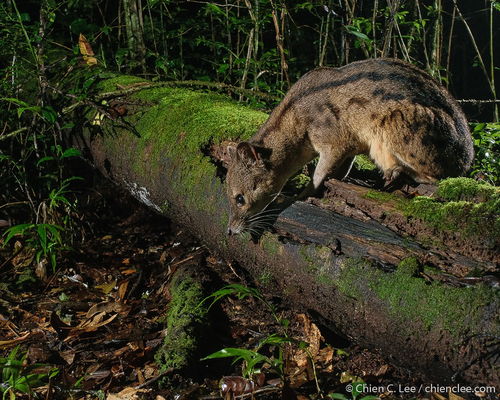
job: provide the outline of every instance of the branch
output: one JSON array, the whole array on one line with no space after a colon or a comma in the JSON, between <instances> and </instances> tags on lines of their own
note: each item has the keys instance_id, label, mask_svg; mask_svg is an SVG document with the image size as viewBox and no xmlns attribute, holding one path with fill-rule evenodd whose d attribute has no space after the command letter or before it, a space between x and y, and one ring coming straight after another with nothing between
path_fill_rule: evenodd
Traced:
<instances>
[{"instance_id":1,"label":"branch","mask_svg":"<svg viewBox=\"0 0 500 400\"><path fill-rule=\"evenodd\" d=\"M4 135L0 136L0 141L5 140L9 138L17 135L29 129L28 127L24 127L19 129Z\"/></svg>"}]
</instances>

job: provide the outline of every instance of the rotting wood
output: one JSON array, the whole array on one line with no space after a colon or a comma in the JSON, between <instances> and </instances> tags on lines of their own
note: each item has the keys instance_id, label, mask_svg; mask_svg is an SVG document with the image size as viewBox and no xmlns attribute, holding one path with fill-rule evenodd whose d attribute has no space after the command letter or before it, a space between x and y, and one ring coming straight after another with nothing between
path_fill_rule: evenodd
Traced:
<instances>
[{"instance_id":1,"label":"rotting wood","mask_svg":"<svg viewBox=\"0 0 500 400\"><path fill-rule=\"evenodd\" d=\"M127 123L134 125L141 137L136 137L121 124L105 120L99 128L102 132L96 135L95 128L84 130L79 146L88 149L87 153L96 167L116 183L127 188L134 196L157 212L168 215L198 237L210 248L229 260L235 260L253 276L256 285L275 295L281 293L291 305L310 312L327 326L361 344L391 355L398 364L423 371L435 382L451 382L452 377L476 384L500 384L500 379L494 356L499 346L491 341L500 336L498 290L487 280L480 277L476 285L429 281L429 274L423 268L431 249L417 238L405 237L373 220L361 205L349 206L344 216L333 213L328 207L342 209L338 197L311 200L322 205L297 203L285 210L277 221L277 233L265 233L256 244L246 235L228 238L225 234L228 215L224 184L220 180L221 167L207 156L205 150L226 140L240 140L249 138L266 116L233 103L222 96L193 92L184 89L150 88L132 94L132 99L148 99L147 105L125 115ZM459 262L464 265L463 272L469 268L466 258L479 259L471 256L446 260L446 248L434 258L445 274L454 272L452 265ZM136 78L124 77L108 81L102 91L108 92L118 85L142 81ZM91 111L86 117L89 122L95 118ZM361 218L350 218L357 212L362 212ZM480 261L494 264L494 259ZM353 204L351 199L343 203Z\"/></svg>"}]
</instances>

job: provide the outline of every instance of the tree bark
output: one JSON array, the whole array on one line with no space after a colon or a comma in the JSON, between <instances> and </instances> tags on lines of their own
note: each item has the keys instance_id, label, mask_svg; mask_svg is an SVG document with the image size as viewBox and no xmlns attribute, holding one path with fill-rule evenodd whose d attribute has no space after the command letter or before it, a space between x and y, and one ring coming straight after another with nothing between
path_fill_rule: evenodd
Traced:
<instances>
[{"instance_id":1,"label":"tree bark","mask_svg":"<svg viewBox=\"0 0 500 400\"><path fill-rule=\"evenodd\" d=\"M480 215L489 226L485 234L480 228L456 230L463 218L448 220L448 203L414 202L396 194L389 195L351 184L329 181L325 197L296 203L285 209L276 220L274 233L267 232L256 242L246 235L226 237L228 209L223 180L224 149L227 142L248 139L265 119L266 115L234 103L223 96L175 88L145 88L126 97L117 98L114 103L127 110L125 120L96 122L95 111L89 110L79 143L97 168L114 182L129 189L132 195L159 213L167 215L186 227L209 247L229 260L235 260L253 276L255 283L269 293L279 293L298 309L307 311L325 325L362 345L378 349L394 358L397 364L419 370L438 383L464 382L499 385L499 375L494 366L497 360L500 325L498 320L499 298L494 276L498 261L498 217L486 213ZM103 82L102 92L141 84L142 80L132 77L119 77ZM417 216L418 206L429 205L442 207L438 219L430 219L427 208L421 220ZM472 213L472 201L456 202ZM493 190L483 188L476 195Z\"/></svg>"},{"instance_id":2,"label":"tree bark","mask_svg":"<svg viewBox=\"0 0 500 400\"><path fill-rule=\"evenodd\" d=\"M143 18L141 0L123 0L124 18L125 18L128 50L130 54L130 58L137 63L137 65L141 67L143 73L145 70L145 61L146 49L143 36Z\"/></svg>"}]
</instances>

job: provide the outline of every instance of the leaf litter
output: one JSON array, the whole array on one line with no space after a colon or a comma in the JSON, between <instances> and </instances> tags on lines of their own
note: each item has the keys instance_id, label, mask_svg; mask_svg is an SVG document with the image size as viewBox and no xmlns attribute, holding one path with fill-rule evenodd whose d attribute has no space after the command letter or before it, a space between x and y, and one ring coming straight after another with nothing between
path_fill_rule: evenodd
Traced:
<instances>
[{"instance_id":1,"label":"leaf litter","mask_svg":"<svg viewBox=\"0 0 500 400\"><path fill-rule=\"evenodd\" d=\"M43 280L29 281L19 284L19 274L34 258L17 243L13 249L14 253L0 252L0 265L12 264L3 277L0 287L0 356L6 357L17 345L26 355L25 364L57 369L58 373L45 385L33 389L31 398L60 399L215 399L223 398L294 399L311 399L326 398L331 393L346 394L346 384L359 381L381 385L391 383L416 386L422 379L387 363L383 356L358 347L313 322L309 316L289 309L276 298L266 300L276 304L276 318L254 297L224 297L216 307L218 319L210 322L216 327L219 348L255 349L262 340L281 332L286 327L288 342L269 346L267 357L277 350L282 352L283 376L277 376L265 362L257 373L247 378L243 377L241 363L231 364L230 360L204 360L196 374L171 369L164 371L154 362L154 355L161 345L164 333L163 319L170 300L169 283L173 272L182 265L190 264L199 268L208 268L217 275L212 292L227 284L253 285L245 272L237 266L226 263L197 242L181 227L151 212L127 196L116 196L115 188L109 189L105 182L96 189L103 193L89 200L86 215L86 239L69 251L59 263L56 272ZM379 397L395 397L388 392ZM451 400L462 400L456 395Z\"/></svg>"}]
</instances>

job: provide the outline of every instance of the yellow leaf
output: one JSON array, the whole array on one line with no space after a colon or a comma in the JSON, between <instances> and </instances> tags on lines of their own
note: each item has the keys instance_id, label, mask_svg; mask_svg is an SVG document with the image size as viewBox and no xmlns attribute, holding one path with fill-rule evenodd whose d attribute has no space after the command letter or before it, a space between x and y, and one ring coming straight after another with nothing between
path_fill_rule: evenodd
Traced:
<instances>
[{"instance_id":1,"label":"yellow leaf","mask_svg":"<svg viewBox=\"0 0 500 400\"><path fill-rule=\"evenodd\" d=\"M115 288L117 282L115 279L114 281L100 285L97 285L96 288L100 290L105 294L107 295L108 294Z\"/></svg>"},{"instance_id":2,"label":"yellow leaf","mask_svg":"<svg viewBox=\"0 0 500 400\"><path fill-rule=\"evenodd\" d=\"M91 46L86 38L83 34L79 34L79 45L80 53L84 56L94 56L94 53Z\"/></svg>"}]
</instances>

